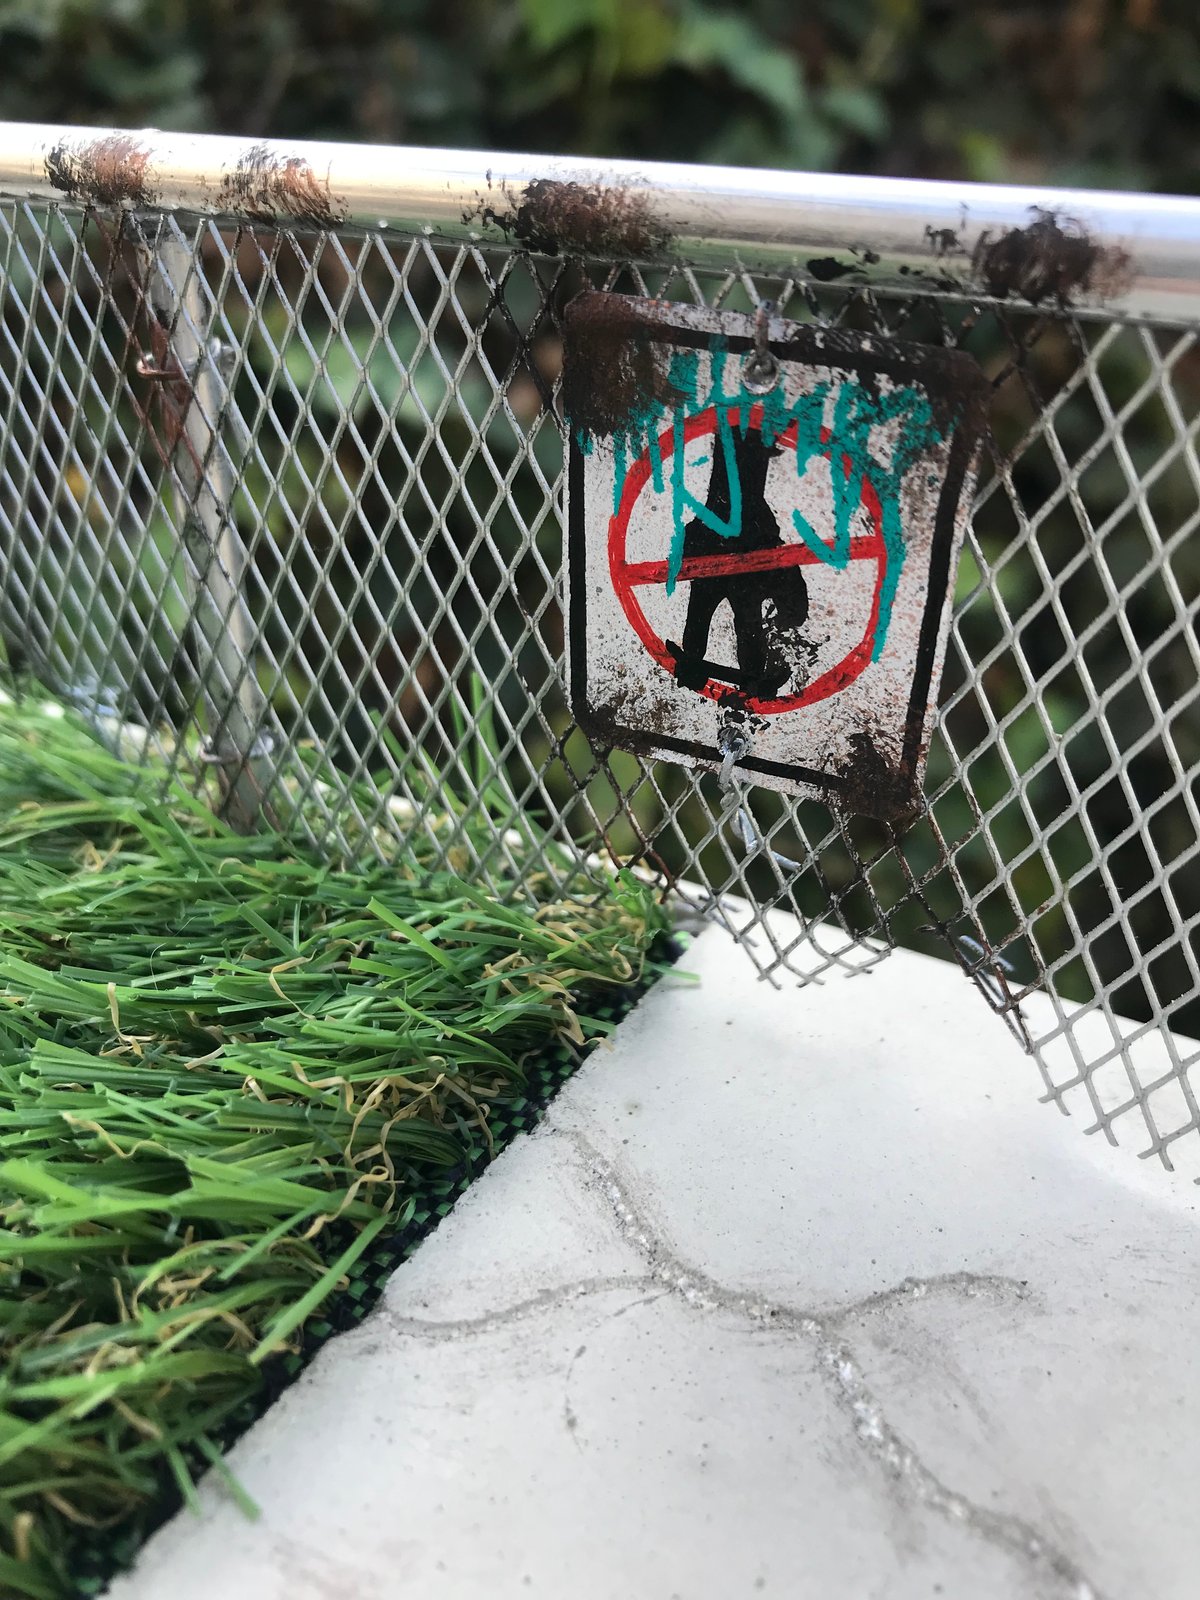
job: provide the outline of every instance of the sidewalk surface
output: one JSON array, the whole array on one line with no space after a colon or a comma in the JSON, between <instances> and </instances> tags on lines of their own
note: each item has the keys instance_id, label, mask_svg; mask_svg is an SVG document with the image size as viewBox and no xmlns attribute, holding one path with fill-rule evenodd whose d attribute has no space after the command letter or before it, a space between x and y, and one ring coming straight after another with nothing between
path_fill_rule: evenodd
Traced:
<instances>
[{"instance_id":1,"label":"sidewalk surface","mask_svg":"<svg viewBox=\"0 0 1200 1600\"><path fill-rule=\"evenodd\" d=\"M512 1146L393 1280L378 1312L333 1343L232 1454L232 1466L264 1511L250 1524L209 1477L202 1518L182 1514L149 1544L136 1571L109 1590L115 1600L527 1600L809 1600L1193 1598L1200 1580L1200 1318L1200 1191L1123 1148L1115 1151L1039 1100L1039 1073L956 968L901 951L866 975L778 993L761 984L723 930L709 928L682 962L701 983L664 980L556 1101L542 1130Z\"/></svg>"}]
</instances>

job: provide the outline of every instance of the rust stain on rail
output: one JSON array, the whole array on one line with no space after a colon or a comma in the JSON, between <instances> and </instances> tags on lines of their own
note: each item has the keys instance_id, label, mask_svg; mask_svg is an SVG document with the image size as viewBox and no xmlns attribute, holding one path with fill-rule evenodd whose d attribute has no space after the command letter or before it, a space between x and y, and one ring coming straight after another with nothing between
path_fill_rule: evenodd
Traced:
<instances>
[{"instance_id":1,"label":"rust stain on rail","mask_svg":"<svg viewBox=\"0 0 1200 1600\"><path fill-rule=\"evenodd\" d=\"M301 156L277 154L267 143L258 143L248 149L221 181L217 195L218 209L271 225L283 222L299 222L325 229L334 228L347 219L347 202L333 194L328 178L320 177L309 162Z\"/></svg>"},{"instance_id":2,"label":"rust stain on rail","mask_svg":"<svg viewBox=\"0 0 1200 1600\"><path fill-rule=\"evenodd\" d=\"M528 250L545 255L573 255L640 260L661 256L671 243L671 230L656 216L647 193L631 185L536 178L516 194L502 183L495 197L479 196L476 206L464 213L464 222L477 218L498 228Z\"/></svg>"},{"instance_id":3,"label":"rust stain on rail","mask_svg":"<svg viewBox=\"0 0 1200 1600\"><path fill-rule=\"evenodd\" d=\"M1016 293L1035 305L1048 298L1066 308L1080 292L1106 299L1123 294L1133 274L1129 254L1116 246L1103 247L1094 241L1079 221L1040 207L1031 210L1032 221L1024 228L1012 228L997 235L988 230L979 237L972 256L972 275L986 292L1002 299Z\"/></svg>"},{"instance_id":4,"label":"rust stain on rail","mask_svg":"<svg viewBox=\"0 0 1200 1600\"><path fill-rule=\"evenodd\" d=\"M148 172L152 151L133 136L122 132L91 138L63 138L46 153L44 164L47 181L67 198L79 204L100 207L140 208L154 206L160 198Z\"/></svg>"}]
</instances>

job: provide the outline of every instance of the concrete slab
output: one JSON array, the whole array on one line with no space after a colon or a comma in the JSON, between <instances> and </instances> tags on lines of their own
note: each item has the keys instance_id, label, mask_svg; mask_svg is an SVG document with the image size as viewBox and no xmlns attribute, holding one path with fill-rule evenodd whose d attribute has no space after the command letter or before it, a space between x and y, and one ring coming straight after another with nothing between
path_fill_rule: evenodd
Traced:
<instances>
[{"instance_id":1,"label":"concrete slab","mask_svg":"<svg viewBox=\"0 0 1200 1600\"><path fill-rule=\"evenodd\" d=\"M1193 1185L1095 1140L1038 1100L1039 1076L957 970L902 952L866 975L800 991L765 988L721 929L708 929L685 961L701 982L664 981L563 1093L541 1131L511 1147L393 1281L378 1313L332 1345L234 1452L231 1464L265 1512L251 1525L210 1481L201 1518L182 1514L150 1543L134 1573L112 1587L113 1600L317 1600L409 1596L423 1600L757 1600L757 1596L1089 1600L1191 1600L1200 1559L1194 1504L1200 1448L1200 1373L1195 1322L1200 1236Z\"/></svg>"}]
</instances>

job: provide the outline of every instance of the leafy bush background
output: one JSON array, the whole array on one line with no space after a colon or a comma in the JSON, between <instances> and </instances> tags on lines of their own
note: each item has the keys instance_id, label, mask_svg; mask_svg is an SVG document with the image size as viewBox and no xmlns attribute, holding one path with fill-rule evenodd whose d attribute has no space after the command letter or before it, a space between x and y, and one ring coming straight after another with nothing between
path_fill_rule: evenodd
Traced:
<instances>
[{"instance_id":1,"label":"leafy bush background","mask_svg":"<svg viewBox=\"0 0 1200 1600\"><path fill-rule=\"evenodd\" d=\"M1194 0L1029 0L1026 4L925 0L756 0L710 6L679 0L0 0L0 118L202 130L805 167L988 180L1036 180L1191 192L1200 166L1200 32Z\"/></svg>"}]
</instances>

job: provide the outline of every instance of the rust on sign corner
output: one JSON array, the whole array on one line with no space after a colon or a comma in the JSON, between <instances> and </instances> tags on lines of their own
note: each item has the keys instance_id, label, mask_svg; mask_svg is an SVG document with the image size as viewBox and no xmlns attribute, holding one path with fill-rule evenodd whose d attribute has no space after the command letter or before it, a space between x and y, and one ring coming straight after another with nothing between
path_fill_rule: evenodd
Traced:
<instances>
[{"instance_id":1,"label":"rust on sign corner","mask_svg":"<svg viewBox=\"0 0 1200 1600\"><path fill-rule=\"evenodd\" d=\"M547 255L581 255L640 260L661 256L669 247L672 233L654 214L648 195L632 186L538 178L525 186L519 197L512 197L502 185L505 210L481 197L475 210L464 214L464 222L476 217L499 228L530 251Z\"/></svg>"},{"instance_id":2,"label":"rust on sign corner","mask_svg":"<svg viewBox=\"0 0 1200 1600\"><path fill-rule=\"evenodd\" d=\"M840 787L837 801L845 813L869 816L884 820L896 820L914 809L918 796L908 790L907 781L923 763L924 750L919 747L915 759L902 762L899 772L882 751L876 729L865 724L848 736L849 754L839 767Z\"/></svg>"},{"instance_id":3,"label":"rust on sign corner","mask_svg":"<svg viewBox=\"0 0 1200 1600\"><path fill-rule=\"evenodd\" d=\"M159 196L148 177L151 151L130 134L114 133L95 138L66 138L58 141L46 154L44 164L47 181L71 201L87 206L135 208L148 207L157 203Z\"/></svg>"},{"instance_id":4,"label":"rust on sign corner","mask_svg":"<svg viewBox=\"0 0 1200 1600\"><path fill-rule=\"evenodd\" d=\"M282 221L296 221L324 229L333 228L347 219L348 209L344 201L333 195L328 180L320 178L306 159L298 156L279 156L268 144L260 143L253 146L240 157L235 167L223 177L217 196L218 208L272 226Z\"/></svg>"},{"instance_id":5,"label":"rust on sign corner","mask_svg":"<svg viewBox=\"0 0 1200 1600\"><path fill-rule=\"evenodd\" d=\"M1069 306L1077 292L1110 299L1122 293L1130 280L1132 266L1128 253L1117 247L1104 248L1094 242L1079 221L1036 206L1032 211L1033 220L1024 228L1007 230L997 236L987 229L979 238L972 256L973 275L987 293L1001 299L1017 293L1033 304L1052 297L1060 306Z\"/></svg>"},{"instance_id":6,"label":"rust on sign corner","mask_svg":"<svg viewBox=\"0 0 1200 1600\"><path fill-rule=\"evenodd\" d=\"M666 405L679 398L671 384L668 371L656 357L652 343L645 338L646 324L638 304L623 296L587 290L571 301L568 314L571 328L587 328L589 357L586 363L569 362L563 372L563 407L576 433L595 439L627 432L633 420L649 405Z\"/></svg>"}]
</instances>

